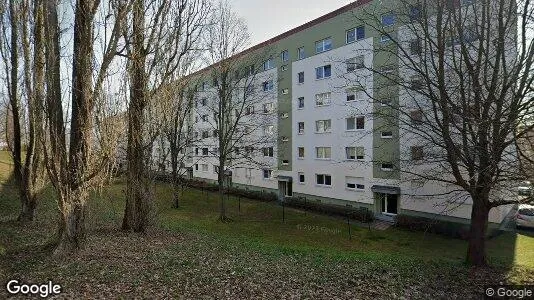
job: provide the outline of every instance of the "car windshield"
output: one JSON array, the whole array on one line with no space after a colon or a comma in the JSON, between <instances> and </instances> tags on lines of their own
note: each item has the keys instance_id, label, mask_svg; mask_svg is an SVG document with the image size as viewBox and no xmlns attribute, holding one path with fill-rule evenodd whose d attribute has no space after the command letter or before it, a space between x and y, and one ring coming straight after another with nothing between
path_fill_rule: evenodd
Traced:
<instances>
[{"instance_id":1,"label":"car windshield","mask_svg":"<svg viewBox=\"0 0 534 300\"><path fill-rule=\"evenodd\" d=\"M534 208L523 208L519 210L519 214L527 216L534 216Z\"/></svg>"}]
</instances>

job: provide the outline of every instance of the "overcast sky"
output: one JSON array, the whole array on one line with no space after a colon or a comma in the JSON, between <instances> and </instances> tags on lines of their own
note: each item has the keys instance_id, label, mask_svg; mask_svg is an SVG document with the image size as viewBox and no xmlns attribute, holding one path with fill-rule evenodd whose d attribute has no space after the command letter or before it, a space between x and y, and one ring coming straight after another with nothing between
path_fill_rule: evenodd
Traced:
<instances>
[{"instance_id":1,"label":"overcast sky","mask_svg":"<svg viewBox=\"0 0 534 300\"><path fill-rule=\"evenodd\" d=\"M302 1L292 0L230 0L236 13L244 18L248 27L251 38L251 42L250 46L260 43L286 31L303 24L307 22L337 9L354 1L352 0L306 0Z\"/></svg>"}]
</instances>

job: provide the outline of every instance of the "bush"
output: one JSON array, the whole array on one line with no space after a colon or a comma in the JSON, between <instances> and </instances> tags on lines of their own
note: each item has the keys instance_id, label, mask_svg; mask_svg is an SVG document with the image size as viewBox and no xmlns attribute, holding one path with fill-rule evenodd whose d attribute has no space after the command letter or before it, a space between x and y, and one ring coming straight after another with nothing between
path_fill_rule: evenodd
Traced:
<instances>
[{"instance_id":1,"label":"bush","mask_svg":"<svg viewBox=\"0 0 534 300\"><path fill-rule=\"evenodd\" d=\"M466 240L469 236L469 226L464 224L457 223L445 221L440 221L422 217L417 217L405 215L400 214L396 218L396 222L395 226L413 231L421 231L445 235L450 237L462 239Z\"/></svg>"}]
</instances>

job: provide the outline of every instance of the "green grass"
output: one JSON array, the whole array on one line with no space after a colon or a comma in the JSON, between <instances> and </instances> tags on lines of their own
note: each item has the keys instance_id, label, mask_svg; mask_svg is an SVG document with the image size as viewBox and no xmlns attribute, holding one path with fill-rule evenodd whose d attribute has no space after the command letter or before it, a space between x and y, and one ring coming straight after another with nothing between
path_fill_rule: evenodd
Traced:
<instances>
[{"instance_id":1,"label":"green grass","mask_svg":"<svg viewBox=\"0 0 534 300\"><path fill-rule=\"evenodd\" d=\"M101 190L93 192L87 209L88 247L73 257L50 256L50 241L55 232L58 214L53 190L49 187L42 191L37 210L37 220L23 227L15 221L19 208L16 189L9 180L10 165L1 163L6 157L0 154L0 282L15 277L30 282L45 282L51 278L64 284L67 298L84 298L88 295L103 298L118 297L131 298L135 295L139 298L264 298L274 292L281 298L330 298L353 299L397 298L401 295L408 299L429 298L443 298L443 291L456 291L451 298L479 298L484 286L501 282L517 284L534 282L534 237L521 234L504 234L488 241L488 254L493 268L474 271L463 264L467 246L466 242L437 235L391 228L385 231L370 230L353 224L349 240L347 223L343 219L286 208L284 223L281 206L242 198L239 212L237 197L227 200L227 214L233 221L225 223L218 222L219 199L217 194L186 188L179 209L173 209L171 185L161 183L155 184L154 225L146 236L119 232L125 203L125 180L120 178Z\"/></svg>"},{"instance_id":2,"label":"green grass","mask_svg":"<svg viewBox=\"0 0 534 300\"><path fill-rule=\"evenodd\" d=\"M398 260L417 260L441 262L460 263L464 261L467 245L466 241L420 232L412 232L394 228L382 231L352 225L349 239L348 226L343 219L305 212L289 208L285 208L285 223L282 219L282 208L274 203L265 203L241 198L241 213L238 208L238 199L234 197L226 200L228 216L233 220L227 223L218 222L219 197L217 193L204 193L198 190L186 189L183 195L180 209L172 209L172 190L168 184L157 184L155 190L157 217L159 225L171 231L187 230L216 236L251 247L264 249L275 249L288 252L318 252L338 256L362 256L379 259L385 257ZM488 255L492 265L502 267L522 266L534 269L534 237L521 234L506 233L488 241ZM117 181L114 185L106 189L91 202L92 213L103 218L102 223L120 224L124 203L123 191L125 187L124 181Z\"/></svg>"}]
</instances>

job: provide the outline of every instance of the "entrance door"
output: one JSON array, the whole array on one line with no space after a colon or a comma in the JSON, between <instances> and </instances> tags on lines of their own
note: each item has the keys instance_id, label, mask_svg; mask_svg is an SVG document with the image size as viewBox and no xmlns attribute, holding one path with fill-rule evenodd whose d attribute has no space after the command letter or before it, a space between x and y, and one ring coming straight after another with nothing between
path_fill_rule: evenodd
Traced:
<instances>
[{"instance_id":1,"label":"entrance door","mask_svg":"<svg viewBox=\"0 0 534 300\"><path fill-rule=\"evenodd\" d=\"M398 195L390 194L382 194L381 206L381 210L383 214L390 215L397 215L398 211Z\"/></svg>"},{"instance_id":2,"label":"entrance door","mask_svg":"<svg viewBox=\"0 0 534 300\"><path fill-rule=\"evenodd\" d=\"M293 194L292 189L292 182L284 181L279 181L279 195L280 201L283 201L285 199L283 198L292 197Z\"/></svg>"}]
</instances>

